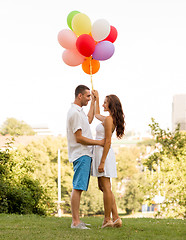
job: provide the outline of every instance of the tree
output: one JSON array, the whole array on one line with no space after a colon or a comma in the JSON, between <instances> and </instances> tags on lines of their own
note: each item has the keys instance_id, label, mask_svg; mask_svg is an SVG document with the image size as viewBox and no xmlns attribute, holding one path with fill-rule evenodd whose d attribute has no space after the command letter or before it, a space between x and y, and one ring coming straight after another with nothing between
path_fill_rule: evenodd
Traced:
<instances>
[{"instance_id":1,"label":"tree","mask_svg":"<svg viewBox=\"0 0 186 240\"><path fill-rule=\"evenodd\" d=\"M153 118L152 120L152 124L150 124L152 135L155 137L156 145L154 153L146 159L143 160L143 165L147 167L146 175L146 179L148 183L146 186L146 194L149 196L148 199L151 200L157 195L163 196L165 199L161 207L161 212L158 214L165 217L182 218L186 217L186 133L180 131L178 126L174 133L168 130L170 129L165 130L161 129L158 123L157 124ZM150 173L153 172L153 174Z\"/></svg>"},{"instance_id":2,"label":"tree","mask_svg":"<svg viewBox=\"0 0 186 240\"><path fill-rule=\"evenodd\" d=\"M141 192L139 187L143 184L143 178L142 174L138 160L140 156L140 149L136 147L133 147L129 148L120 148L119 153L116 157L117 163L118 177L117 182L120 187L119 191L120 193L117 198L118 203L120 208L125 210L127 214L133 213L140 210L142 201L144 196L143 192L142 191Z\"/></svg>"},{"instance_id":3,"label":"tree","mask_svg":"<svg viewBox=\"0 0 186 240\"><path fill-rule=\"evenodd\" d=\"M129 148L125 147L126 148L120 148L119 151L118 155L116 156L118 175L118 180L120 180L120 181L127 178L133 178L131 177L135 175L134 174L138 173L137 164L137 159L139 158L140 154L140 152L138 148L137 147L133 147Z\"/></svg>"},{"instance_id":4,"label":"tree","mask_svg":"<svg viewBox=\"0 0 186 240\"><path fill-rule=\"evenodd\" d=\"M63 204L63 209L68 212L70 211L70 193L72 189L71 183L73 171L68 160L67 153L67 142L65 138L59 137L47 136L47 137L39 139L30 143L25 147L21 150L24 151L26 155L31 155L35 166L34 173L34 177L39 180L43 188L46 189L48 194L52 200L53 203L51 207L53 212L58 208L56 203L58 194L57 193L58 187L57 189L58 177L58 167L57 163L58 155L58 149L61 148L61 180L62 178L61 185L61 192L62 200L66 202Z\"/></svg>"},{"instance_id":5,"label":"tree","mask_svg":"<svg viewBox=\"0 0 186 240\"><path fill-rule=\"evenodd\" d=\"M142 183L143 179L142 180L142 176L138 175L139 176L134 176L131 180L127 182L125 192L123 204L125 207L126 213L129 214L133 213L136 211L142 210L141 209L142 204L143 200L143 196L144 198L143 192L140 190L139 186L140 182Z\"/></svg>"},{"instance_id":6,"label":"tree","mask_svg":"<svg viewBox=\"0 0 186 240\"><path fill-rule=\"evenodd\" d=\"M20 121L14 118L7 118L5 122L3 124L1 128L0 134L1 133L3 135L9 134L9 135L13 136L30 135L34 135L35 133L31 127L23 121Z\"/></svg>"}]
</instances>

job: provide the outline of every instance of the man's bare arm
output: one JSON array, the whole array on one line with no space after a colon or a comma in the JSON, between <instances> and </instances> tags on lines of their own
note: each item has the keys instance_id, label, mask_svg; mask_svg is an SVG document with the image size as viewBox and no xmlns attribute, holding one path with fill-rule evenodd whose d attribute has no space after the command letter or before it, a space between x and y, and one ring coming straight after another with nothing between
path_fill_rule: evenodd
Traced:
<instances>
[{"instance_id":1,"label":"man's bare arm","mask_svg":"<svg viewBox=\"0 0 186 240\"><path fill-rule=\"evenodd\" d=\"M95 113L95 100L93 95L91 95L92 97L90 108L90 109L87 116L88 116L89 124L91 124L93 120Z\"/></svg>"},{"instance_id":2,"label":"man's bare arm","mask_svg":"<svg viewBox=\"0 0 186 240\"><path fill-rule=\"evenodd\" d=\"M104 146L104 139L102 140L96 140L87 138L83 136L82 135L82 130L80 129L76 131L75 134L76 139L77 143L79 143L83 145L97 145Z\"/></svg>"}]
</instances>

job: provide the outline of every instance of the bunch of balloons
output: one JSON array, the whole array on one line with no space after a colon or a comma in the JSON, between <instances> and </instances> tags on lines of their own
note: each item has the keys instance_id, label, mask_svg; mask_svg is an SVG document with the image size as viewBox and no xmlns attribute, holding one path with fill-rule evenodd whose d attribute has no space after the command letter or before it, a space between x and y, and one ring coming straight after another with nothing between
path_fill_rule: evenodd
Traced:
<instances>
[{"instance_id":1,"label":"bunch of balloons","mask_svg":"<svg viewBox=\"0 0 186 240\"><path fill-rule=\"evenodd\" d=\"M65 49L62 55L62 58L65 63L70 66L77 66L82 64L82 68L84 72L91 75L99 71L100 66L100 62L111 58L114 53L115 49L113 44L117 37L117 31L115 27L110 25L105 19L100 19L91 24L91 21L87 15L78 11L73 11L68 14L67 19L67 23L70 29L65 29L61 30L58 34L58 41L61 46Z\"/></svg>"}]
</instances>

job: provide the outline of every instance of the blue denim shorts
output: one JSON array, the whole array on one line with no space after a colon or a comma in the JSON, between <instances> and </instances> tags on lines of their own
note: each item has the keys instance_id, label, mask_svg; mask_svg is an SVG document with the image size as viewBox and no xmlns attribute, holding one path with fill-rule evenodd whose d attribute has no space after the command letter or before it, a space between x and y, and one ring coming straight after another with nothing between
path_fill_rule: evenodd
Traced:
<instances>
[{"instance_id":1,"label":"blue denim shorts","mask_svg":"<svg viewBox=\"0 0 186 240\"><path fill-rule=\"evenodd\" d=\"M89 183L90 175L91 164L92 158L86 155L84 155L73 162L74 175L73 178L73 189L81 190L86 191L87 191Z\"/></svg>"}]
</instances>

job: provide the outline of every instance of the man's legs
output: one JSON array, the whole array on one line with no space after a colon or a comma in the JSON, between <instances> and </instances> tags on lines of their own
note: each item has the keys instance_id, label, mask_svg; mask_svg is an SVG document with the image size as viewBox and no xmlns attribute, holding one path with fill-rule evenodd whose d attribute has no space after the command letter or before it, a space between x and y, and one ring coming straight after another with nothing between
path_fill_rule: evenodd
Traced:
<instances>
[{"instance_id":1,"label":"man's legs","mask_svg":"<svg viewBox=\"0 0 186 240\"><path fill-rule=\"evenodd\" d=\"M90 174L91 162L92 158L86 155L79 158L73 162L74 175L73 178L73 188L71 196L71 204L72 220L72 224L75 226L79 224L80 224L79 212L80 208L80 202L82 191L87 191L89 182Z\"/></svg>"},{"instance_id":2,"label":"man's legs","mask_svg":"<svg viewBox=\"0 0 186 240\"><path fill-rule=\"evenodd\" d=\"M72 218L72 222L74 226L78 225L80 222L79 214L80 206L80 201L82 190L78 190L74 189L72 190L71 199L71 206Z\"/></svg>"}]
</instances>

